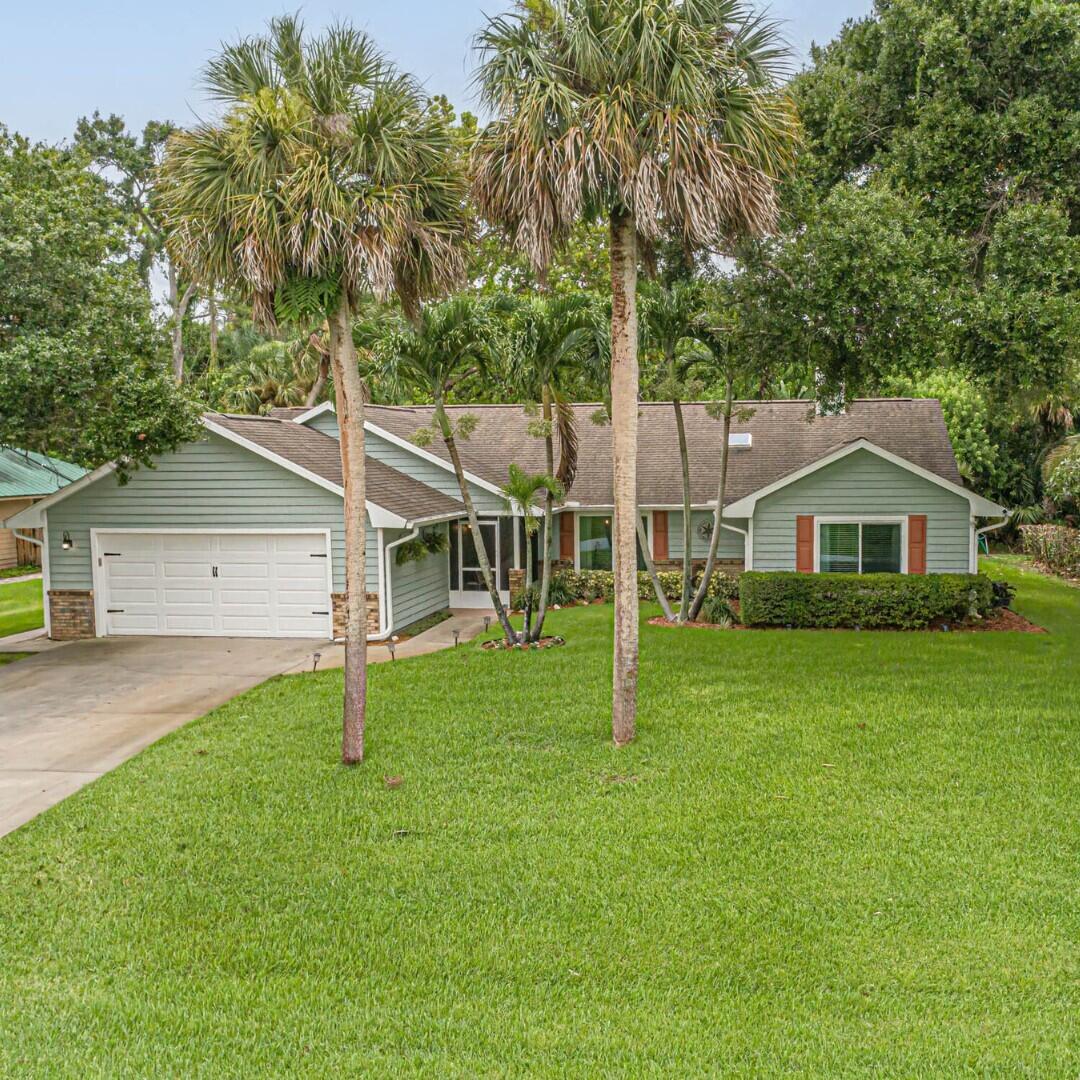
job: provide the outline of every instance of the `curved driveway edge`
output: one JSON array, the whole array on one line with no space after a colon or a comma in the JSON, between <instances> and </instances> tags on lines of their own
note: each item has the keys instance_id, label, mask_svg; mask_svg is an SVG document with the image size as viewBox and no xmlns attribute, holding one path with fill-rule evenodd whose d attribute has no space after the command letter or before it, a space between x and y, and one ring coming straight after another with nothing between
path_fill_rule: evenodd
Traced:
<instances>
[{"instance_id":1,"label":"curved driveway edge","mask_svg":"<svg viewBox=\"0 0 1080 1080\"><path fill-rule=\"evenodd\" d=\"M311 640L135 637L121 637L74 642L49 648L0 668L0 836L11 831L173 730L276 674L310 667L313 654L329 644Z\"/></svg>"}]
</instances>

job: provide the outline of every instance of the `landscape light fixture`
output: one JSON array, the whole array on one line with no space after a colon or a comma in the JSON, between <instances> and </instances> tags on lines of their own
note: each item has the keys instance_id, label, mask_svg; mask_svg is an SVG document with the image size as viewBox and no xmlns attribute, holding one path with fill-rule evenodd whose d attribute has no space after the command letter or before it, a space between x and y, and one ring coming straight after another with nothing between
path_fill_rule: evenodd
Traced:
<instances>
[{"instance_id":1,"label":"landscape light fixture","mask_svg":"<svg viewBox=\"0 0 1080 1080\"><path fill-rule=\"evenodd\" d=\"M391 661L395 660L395 654L396 648L395 644L392 640L387 642L387 644L391 657Z\"/></svg>"},{"instance_id":2,"label":"landscape light fixture","mask_svg":"<svg viewBox=\"0 0 1080 1080\"><path fill-rule=\"evenodd\" d=\"M488 631L491 620L491 616L483 616L484 629L486 633Z\"/></svg>"},{"instance_id":3,"label":"landscape light fixture","mask_svg":"<svg viewBox=\"0 0 1080 1080\"><path fill-rule=\"evenodd\" d=\"M460 632L457 628L452 631L454 642L455 649L459 643L459 638Z\"/></svg>"}]
</instances>

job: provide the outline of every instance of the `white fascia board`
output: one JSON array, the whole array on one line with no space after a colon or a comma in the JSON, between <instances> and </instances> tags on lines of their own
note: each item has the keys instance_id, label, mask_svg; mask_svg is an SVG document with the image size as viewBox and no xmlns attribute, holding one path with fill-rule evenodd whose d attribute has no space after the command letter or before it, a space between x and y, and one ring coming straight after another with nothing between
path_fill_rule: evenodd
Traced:
<instances>
[{"instance_id":1,"label":"white fascia board","mask_svg":"<svg viewBox=\"0 0 1080 1080\"><path fill-rule=\"evenodd\" d=\"M202 422L208 431L248 450L257 455L266 459L324 489L344 498L344 491L342 487L251 441L203 417ZM405 527L405 519L374 503L367 501L365 505L373 527L396 528Z\"/></svg>"},{"instance_id":2,"label":"white fascia board","mask_svg":"<svg viewBox=\"0 0 1080 1080\"><path fill-rule=\"evenodd\" d=\"M116 471L117 467L116 463L107 463L86 474L47 497L38 501L5 521L4 526L10 528L41 528L45 520L44 513L55 504L72 495L100 479Z\"/></svg>"},{"instance_id":3,"label":"white fascia board","mask_svg":"<svg viewBox=\"0 0 1080 1080\"><path fill-rule=\"evenodd\" d=\"M735 518L747 518L752 516L757 503L763 498L859 450L865 450L968 501L972 513L978 516L1002 515L1008 511L971 491L880 447L866 439L859 439L736 501L725 508L725 514Z\"/></svg>"},{"instance_id":4,"label":"white fascia board","mask_svg":"<svg viewBox=\"0 0 1080 1080\"><path fill-rule=\"evenodd\" d=\"M455 470L453 464L401 437L365 419L365 430L382 438L400 448L407 450L423 460L439 467L453 474ZM503 491L496 485L466 470L463 470L466 480L487 491L497 495L501 498L505 498Z\"/></svg>"},{"instance_id":5,"label":"white fascia board","mask_svg":"<svg viewBox=\"0 0 1080 1080\"><path fill-rule=\"evenodd\" d=\"M291 422L303 425L308 423L312 419L326 412L336 412L332 402L327 401L310 409L293 418Z\"/></svg>"}]
</instances>

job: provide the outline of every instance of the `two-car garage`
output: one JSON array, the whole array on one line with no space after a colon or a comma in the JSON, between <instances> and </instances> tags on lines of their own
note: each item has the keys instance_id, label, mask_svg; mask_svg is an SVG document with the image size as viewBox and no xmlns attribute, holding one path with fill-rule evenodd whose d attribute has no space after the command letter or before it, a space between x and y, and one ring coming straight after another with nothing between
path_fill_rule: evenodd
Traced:
<instances>
[{"instance_id":1,"label":"two-car garage","mask_svg":"<svg viewBox=\"0 0 1080 1080\"><path fill-rule=\"evenodd\" d=\"M91 537L97 627L109 635L140 635L328 638L332 636L330 542L329 531L231 531L157 530L117 531L93 530Z\"/></svg>"}]
</instances>

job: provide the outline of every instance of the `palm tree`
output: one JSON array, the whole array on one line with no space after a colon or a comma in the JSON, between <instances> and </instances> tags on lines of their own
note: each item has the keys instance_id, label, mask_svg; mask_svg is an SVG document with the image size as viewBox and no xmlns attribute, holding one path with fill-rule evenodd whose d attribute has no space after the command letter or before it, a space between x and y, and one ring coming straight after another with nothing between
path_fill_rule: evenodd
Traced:
<instances>
[{"instance_id":1,"label":"palm tree","mask_svg":"<svg viewBox=\"0 0 1080 1080\"><path fill-rule=\"evenodd\" d=\"M576 474L578 442L575 411L563 387L582 362L595 357L597 350L597 314L592 303L583 296L569 297L535 297L520 303L515 311L509 349L515 360L518 386L539 403L540 415L530 430L544 439L546 475L555 478L563 492L571 487ZM554 501L562 497L549 487L545 499L541 583L537 617L532 637L537 641L541 636L549 599L552 562L552 530ZM559 458L557 470L555 464L554 441L556 429L559 437Z\"/></svg>"},{"instance_id":2,"label":"palm tree","mask_svg":"<svg viewBox=\"0 0 1080 1080\"><path fill-rule=\"evenodd\" d=\"M413 390L418 396L430 399L434 405L432 426L419 428L412 437L418 446L429 445L437 437L442 439L453 466L482 576L508 645L514 644L516 636L501 598L460 456L458 441L468 439L475 425L475 417L465 413L452 422L446 410L447 397L465 381L485 371L491 364L495 326L487 304L463 294L425 308L407 325L390 335L383 347L386 368L390 375Z\"/></svg>"},{"instance_id":3,"label":"palm tree","mask_svg":"<svg viewBox=\"0 0 1080 1080\"><path fill-rule=\"evenodd\" d=\"M791 104L775 90L775 66L783 54L775 26L747 12L740 0L519 0L513 12L490 20L477 39L482 59L478 79L484 103L494 117L473 149L474 190L482 216L501 227L540 270L579 220L607 221L611 272L611 415L613 427L615 620L612 725L615 744L623 745L634 736L638 663L637 573L635 543L638 380L636 292L639 248L675 231L688 249L770 229L776 218L774 180L790 163L795 131Z\"/></svg>"},{"instance_id":4,"label":"palm tree","mask_svg":"<svg viewBox=\"0 0 1080 1080\"><path fill-rule=\"evenodd\" d=\"M690 621L697 618L705 601L714 569L723 522L723 515L730 450L731 425L733 417L748 419L753 413L752 409L736 409L734 402L735 381L739 374L741 356L733 343L733 331L730 312L713 311L699 316L694 328L696 339L707 349L716 374L723 386L723 400L711 402L706 406L707 414L722 422L721 456L714 515L707 556L702 576L694 593L687 616ZM689 535L685 540L689 547Z\"/></svg>"},{"instance_id":5,"label":"palm tree","mask_svg":"<svg viewBox=\"0 0 1080 1080\"><path fill-rule=\"evenodd\" d=\"M550 506L552 500L564 498L564 488L553 474L529 474L511 462L508 471L508 481L502 491L511 504L519 507L524 516L524 529L526 541L525 560L525 593L522 642L539 641L541 637L542 623L542 614L538 615L538 627L534 632L531 628L531 620L533 597L533 570L532 547L534 538L539 529L539 523L534 511L535 500L543 491L546 505ZM545 529L544 541L549 542L549 533Z\"/></svg>"},{"instance_id":6,"label":"palm tree","mask_svg":"<svg viewBox=\"0 0 1080 1080\"><path fill-rule=\"evenodd\" d=\"M239 411L262 414L276 407L297 406L305 403L309 388L316 378L303 343L287 342L272 340L255 345L242 363L230 368L228 375L232 384L227 394L229 405Z\"/></svg>"},{"instance_id":7,"label":"palm tree","mask_svg":"<svg viewBox=\"0 0 1080 1080\"><path fill-rule=\"evenodd\" d=\"M417 83L393 69L367 37L342 23L309 40L295 17L273 19L268 34L226 46L204 71L207 93L224 107L224 117L171 137L161 171L161 199L170 252L196 282L228 288L250 299L255 320L271 327L279 313L298 322L325 317L329 324L329 349L341 434L346 552L346 651L342 759L349 764L362 761L366 691L365 468L363 413L365 392L352 339L352 314L361 295L397 293L408 311L414 310L420 298L450 287L462 274L462 185L454 167L458 152L438 110L428 108Z\"/></svg>"},{"instance_id":8,"label":"palm tree","mask_svg":"<svg viewBox=\"0 0 1080 1080\"><path fill-rule=\"evenodd\" d=\"M698 356L679 351L683 341L694 337L694 322L701 312L701 292L694 282L675 281L670 287L661 287L651 291L644 306L645 343L660 354L663 374L659 389L660 397L671 401L675 415L682 483L683 567L681 596L676 620L683 623L688 618L692 587L692 521L689 455L682 404L690 369Z\"/></svg>"}]
</instances>

